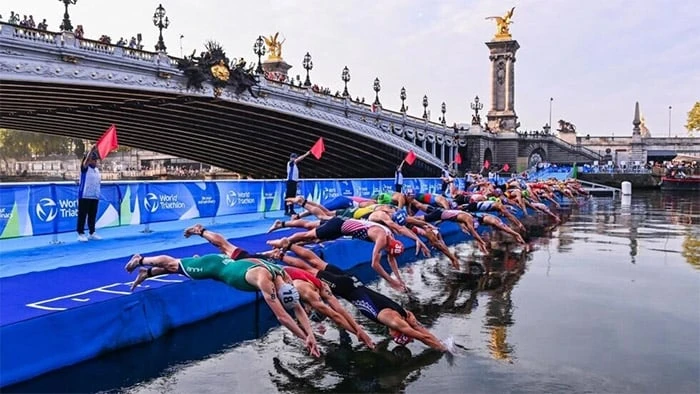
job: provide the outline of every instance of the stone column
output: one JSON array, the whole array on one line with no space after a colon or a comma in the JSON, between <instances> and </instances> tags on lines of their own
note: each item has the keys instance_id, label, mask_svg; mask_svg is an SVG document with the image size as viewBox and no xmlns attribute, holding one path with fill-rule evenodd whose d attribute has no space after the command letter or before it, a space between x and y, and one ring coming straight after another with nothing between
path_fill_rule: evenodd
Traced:
<instances>
[{"instance_id":1,"label":"stone column","mask_svg":"<svg viewBox=\"0 0 700 394\"><path fill-rule=\"evenodd\" d=\"M488 125L491 130L497 130L500 132L515 132L518 123L514 105L515 90L514 73L515 54L519 48L519 43L515 40L488 41L486 44L490 51L491 71L491 90L492 94L491 101L491 109L487 114Z\"/></svg>"}]
</instances>

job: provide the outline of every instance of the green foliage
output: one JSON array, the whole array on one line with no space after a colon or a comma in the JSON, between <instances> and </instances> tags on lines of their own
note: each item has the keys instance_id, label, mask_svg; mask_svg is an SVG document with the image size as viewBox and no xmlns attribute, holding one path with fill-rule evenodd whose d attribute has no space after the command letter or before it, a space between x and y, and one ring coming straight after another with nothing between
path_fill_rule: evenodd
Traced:
<instances>
[{"instance_id":1,"label":"green foliage","mask_svg":"<svg viewBox=\"0 0 700 394\"><path fill-rule=\"evenodd\" d=\"M66 137L54 136L41 133L22 132L4 129L0 129L0 157L4 160L11 158L18 159L27 158L31 156L66 155L71 153L73 146L73 140Z\"/></svg>"},{"instance_id":2,"label":"green foliage","mask_svg":"<svg viewBox=\"0 0 700 394\"><path fill-rule=\"evenodd\" d=\"M694 132L700 131L700 102L696 102L693 107L688 113L687 123L685 126L689 133L691 134Z\"/></svg>"}]
</instances>

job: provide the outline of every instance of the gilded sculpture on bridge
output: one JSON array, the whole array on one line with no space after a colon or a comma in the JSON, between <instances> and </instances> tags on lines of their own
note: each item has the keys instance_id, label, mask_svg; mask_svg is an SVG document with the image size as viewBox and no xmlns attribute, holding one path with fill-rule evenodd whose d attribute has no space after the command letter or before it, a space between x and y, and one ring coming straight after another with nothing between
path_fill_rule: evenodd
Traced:
<instances>
[{"instance_id":1,"label":"gilded sculpture on bridge","mask_svg":"<svg viewBox=\"0 0 700 394\"><path fill-rule=\"evenodd\" d=\"M495 19L497 24L497 31L493 39L496 41L510 40L512 37L509 30L509 26L512 22L512 18L515 7L512 7L503 17L499 16L491 16L484 19Z\"/></svg>"},{"instance_id":2,"label":"gilded sculpture on bridge","mask_svg":"<svg viewBox=\"0 0 700 394\"><path fill-rule=\"evenodd\" d=\"M280 42L278 38L279 36L279 32L277 32L269 37L263 37L267 46L268 52L268 60L272 60L276 61L282 59L282 45L286 40L285 38Z\"/></svg>"},{"instance_id":3,"label":"gilded sculpture on bridge","mask_svg":"<svg viewBox=\"0 0 700 394\"><path fill-rule=\"evenodd\" d=\"M220 97L226 88L230 88L238 96L247 90L253 97L257 96L251 88L259 83L251 68L246 68L246 63L243 59L230 61L221 45L214 41L210 41L205 44L205 50L197 58L195 50L191 55L178 60L178 68L182 70L187 80L187 89L204 90L203 82L208 82L212 85L215 97Z\"/></svg>"}]
</instances>

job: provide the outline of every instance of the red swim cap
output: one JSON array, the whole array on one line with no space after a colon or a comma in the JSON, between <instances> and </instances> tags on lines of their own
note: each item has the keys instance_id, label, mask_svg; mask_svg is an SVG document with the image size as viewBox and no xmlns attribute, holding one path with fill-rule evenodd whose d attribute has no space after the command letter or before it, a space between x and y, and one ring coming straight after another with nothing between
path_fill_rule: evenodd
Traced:
<instances>
[{"instance_id":1,"label":"red swim cap","mask_svg":"<svg viewBox=\"0 0 700 394\"><path fill-rule=\"evenodd\" d=\"M393 256L397 256L403 253L404 251L404 245L399 241L395 239L391 239L389 242L388 249L388 253Z\"/></svg>"}]
</instances>

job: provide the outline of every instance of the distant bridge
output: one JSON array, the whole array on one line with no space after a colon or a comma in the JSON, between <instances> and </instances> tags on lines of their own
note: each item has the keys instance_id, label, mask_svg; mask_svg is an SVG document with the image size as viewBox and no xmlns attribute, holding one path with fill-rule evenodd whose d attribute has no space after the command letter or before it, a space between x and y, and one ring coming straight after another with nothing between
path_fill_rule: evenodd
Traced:
<instances>
[{"instance_id":1,"label":"distant bridge","mask_svg":"<svg viewBox=\"0 0 700 394\"><path fill-rule=\"evenodd\" d=\"M76 38L71 32L55 33L0 23L0 127L4 128L96 140L111 123L118 125L120 144L187 158L256 177L273 178L283 176L289 152L301 153L309 149L319 136L326 141L326 152L321 162L304 166L304 176L338 178L392 176L396 166L410 149L419 157L415 165L407 169L407 176L436 176L444 162L452 163L458 152L464 160L459 169L479 169L484 160L521 168L537 160L556 162L585 162L600 158L596 152L565 142L552 135L532 138L513 133L495 134L484 132L479 125L454 129L445 125L383 109L373 113L370 106L348 99L315 93L308 89L263 79L254 89L258 98L225 90L220 98L214 98L214 87L208 84L198 91L186 89L186 77L176 68L177 60L162 53L153 53Z\"/></svg>"}]
</instances>

